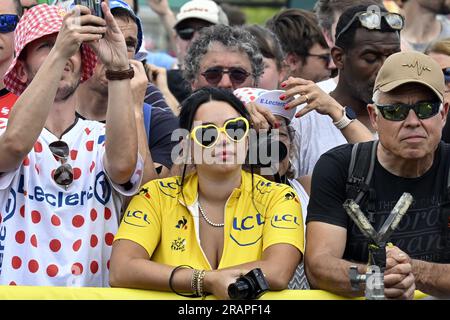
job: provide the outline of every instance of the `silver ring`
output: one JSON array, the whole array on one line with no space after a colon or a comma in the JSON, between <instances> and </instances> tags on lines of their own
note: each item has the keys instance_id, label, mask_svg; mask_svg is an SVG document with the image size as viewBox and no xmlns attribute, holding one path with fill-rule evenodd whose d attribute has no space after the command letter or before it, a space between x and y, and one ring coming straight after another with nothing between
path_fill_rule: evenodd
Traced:
<instances>
[{"instance_id":1,"label":"silver ring","mask_svg":"<svg viewBox=\"0 0 450 320\"><path fill-rule=\"evenodd\" d=\"M306 99L306 103L310 102L309 101L309 98L307 94L304 95L304 96Z\"/></svg>"}]
</instances>

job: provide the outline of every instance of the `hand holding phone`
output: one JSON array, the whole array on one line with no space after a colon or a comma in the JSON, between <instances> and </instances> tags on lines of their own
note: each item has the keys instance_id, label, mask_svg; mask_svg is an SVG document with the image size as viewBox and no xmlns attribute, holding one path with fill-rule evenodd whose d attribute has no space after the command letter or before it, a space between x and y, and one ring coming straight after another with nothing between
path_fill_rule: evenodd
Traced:
<instances>
[{"instance_id":1,"label":"hand holding phone","mask_svg":"<svg viewBox=\"0 0 450 320\"><path fill-rule=\"evenodd\" d=\"M91 11L91 14L99 17L104 18L103 12L101 6L101 4L102 0L74 0L74 4L76 5L80 5L88 7Z\"/></svg>"}]
</instances>

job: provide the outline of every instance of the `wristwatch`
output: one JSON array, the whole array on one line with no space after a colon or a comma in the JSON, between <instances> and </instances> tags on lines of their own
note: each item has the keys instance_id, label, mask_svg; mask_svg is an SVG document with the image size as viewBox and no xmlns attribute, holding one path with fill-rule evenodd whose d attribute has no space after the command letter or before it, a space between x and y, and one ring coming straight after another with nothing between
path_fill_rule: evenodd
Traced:
<instances>
[{"instance_id":1,"label":"wristwatch","mask_svg":"<svg viewBox=\"0 0 450 320\"><path fill-rule=\"evenodd\" d=\"M352 122L356 119L356 113L349 107L344 107L343 110L343 115L341 119L339 121L333 122L337 129L341 130L345 128Z\"/></svg>"}]
</instances>

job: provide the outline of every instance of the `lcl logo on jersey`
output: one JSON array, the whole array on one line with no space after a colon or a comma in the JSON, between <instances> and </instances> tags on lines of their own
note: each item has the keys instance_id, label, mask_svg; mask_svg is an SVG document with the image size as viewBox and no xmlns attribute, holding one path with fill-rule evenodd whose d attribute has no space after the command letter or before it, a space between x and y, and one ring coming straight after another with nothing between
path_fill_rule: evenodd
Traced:
<instances>
[{"instance_id":1,"label":"lcl logo on jersey","mask_svg":"<svg viewBox=\"0 0 450 320\"><path fill-rule=\"evenodd\" d=\"M145 226L150 224L150 221L147 214L142 212L142 211L137 210L133 211L129 209L123 219L123 222L130 225L138 227L145 227Z\"/></svg>"},{"instance_id":2,"label":"lcl logo on jersey","mask_svg":"<svg viewBox=\"0 0 450 320\"><path fill-rule=\"evenodd\" d=\"M164 183L163 181L160 181L158 186L160 190L163 194L172 198L175 198L176 195L180 193L181 182L180 184L177 179L173 182L168 182Z\"/></svg>"},{"instance_id":3,"label":"lcl logo on jersey","mask_svg":"<svg viewBox=\"0 0 450 320\"><path fill-rule=\"evenodd\" d=\"M262 237L262 232L263 226L265 222L264 218L259 212L255 215L251 215L241 218L234 217L232 227L230 234L230 238L240 246L249 246L254 244L258 242Z\"/></svg>"},{"instance_id":4,"label":"lcl logo on jersey","mask_svg":"<svg viewBox=\"0 0 450 320\"><path fill-rule=\"evenodd\" d=\"M299 217L291 214L277 214L272 217L271 222L271 226L275 228L284 229L297 229L300 225L299 221Z\"/></svg>"}]
</instances>

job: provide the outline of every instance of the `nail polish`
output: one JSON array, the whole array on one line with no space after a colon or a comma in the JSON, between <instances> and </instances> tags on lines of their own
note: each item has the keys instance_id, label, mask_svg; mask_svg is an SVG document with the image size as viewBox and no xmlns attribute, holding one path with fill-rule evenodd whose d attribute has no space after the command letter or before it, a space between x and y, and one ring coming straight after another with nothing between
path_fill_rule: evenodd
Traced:
<instances>
[{"instance_id":1,"label":"nail polish","mask_svg":"<svg viewBox=\"0 0 450 320\"><path fill-rule=\"evenodd\" d=\"M279 99L281 100L285 100L286 98L287 97L283 94L284 95L280 95Z\"/></svg>"},{"instance_id":2,"label":"nail polish","mask_svg":"<svg viewBox=\"0 0 450 320\"><path fill-rule=\"evenodd\" d=\"M286 87L286 83L282 83L281 86L282 88Z\"/></svg>"}]
</instances>

